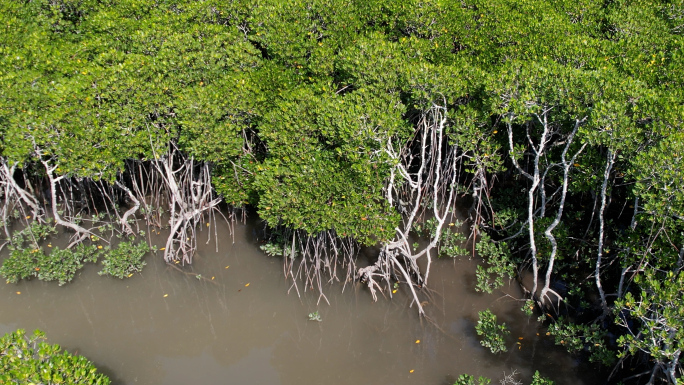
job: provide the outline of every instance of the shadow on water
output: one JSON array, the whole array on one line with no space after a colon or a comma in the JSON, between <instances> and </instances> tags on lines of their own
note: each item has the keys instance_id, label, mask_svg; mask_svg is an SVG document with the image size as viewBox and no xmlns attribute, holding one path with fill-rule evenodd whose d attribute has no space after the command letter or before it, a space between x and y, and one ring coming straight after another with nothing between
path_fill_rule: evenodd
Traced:
<instances>
[{"instance_id":1,"label":"shadow on water","mask_svg":"<svg viewBox=\"0 0 684 385\"><path fill-rule=\"evenodd\" d=\"M0 333L20 328L44 330L50 341L89 358L117 384L207 384L220 383L243 384L449 384L462 373L489 376L496 384L503 374L517 370L524 379L529 379L535 369L560 384L591 384L582 379L574 359L554 346L550 338L537 336L537 323L520 312L520 304L502 294L482 295L473 291L475 263L467 258L435 261L430 278L431 296L426 307L431 322L418 317L403 287L392 300L372 301L368 292L358 283L348 284L344 292L340 283L325 289L330 303L317 305L318 294L300 286L300 297L283 275L281 258L268 257L261 253L254 226L236 227L235 244L228 236L220 238L218 253L213 242L205 244L203 239L193 265L184 268L189 274L184 274L162 262L160 255L149 256L143 273L126 280L97 276L99 266L87 265L73 282L61 287L54 283L34 281L0 285ZM478 312L489 307L512 328L509 353L493 355L480 346L474 328ZM309 321L307 314L319 311L323 322ZM152 243L163 244L163 234L154 233ZM513 285L505 290L514 297L520 295ZM228 234L227 228L219 228L219 234Z\"/></svg>"}]
</instances>

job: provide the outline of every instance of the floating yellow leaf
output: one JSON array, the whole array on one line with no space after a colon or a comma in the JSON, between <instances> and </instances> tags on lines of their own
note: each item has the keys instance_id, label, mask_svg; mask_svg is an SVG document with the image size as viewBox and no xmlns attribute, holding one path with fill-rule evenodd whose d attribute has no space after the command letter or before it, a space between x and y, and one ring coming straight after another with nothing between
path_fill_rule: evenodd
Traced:
<instances>
[{"instance_id":1,"label":"floating yellow leaf","mask_svg":"<svg viewBox=\"0 0 684 385\"><path fill-rule=\"evenodd\" d=\"M517 338L520 340L521 340L525 339L522 337Z\"/></svg>"},{"instance_id":2,"label":"floating yellow leaf","mask_svg":"<svg viewBox=\"0 0 684 385\"><path fill-rule=\"evenodd\" d=\"M19 295L22 293L19 291L18 291L15 293Z\"/></svg>"},{"instance_id":3,"label":"floating yellow leaf","mask_svg":"<svg viewBox=\"0 0 684 385\"><path fill-rule=\"evenodd\" d=\"M573 166L578 167L581 165L577 163L574 163Z\"/></svg>"},{"instance_id":4,"label":"floating yellow leaf","mask_svg":"<svg viewBox=\"0 0 684 385\"><path fill-rule=\"evenodd\" d=\"M48 244L47 247L52 247L52 245L50 244Z\"/></svg>"},{"instance_id":5,"label":"floating yellow leaf","mask_svg":"<svg viewBox=\"0 0 684 385\"><path fill-rule=\"evenodd\" d=\"M229 267L230 266L226 266L225 269L228 269Z\"/></svg>"},{"instance_id":6,"label":"floating yellow leaf","mask_svg":"<svg viewBox=\"0 0 684 385\"><path fill-rule=\"evenodd\" d=\"M393 294L397 292L396 288L395 290L392 291Z\"/></svg>"},{"instance_id":7,"label":"floating yellow leaf","mask_svg":"<svg viewBox=\"0 0 684 385\"><path fill-rule=\"evenodd\" d=\"M210 223L207 223L206 226L209 227L210 225Z\"/></svg>"},{"instance_id":8,"label":"floating yellow leaf","mask_svg":"<svg viewBox=\"0 0 684 385\"><path fill-rule=\"evenodd\" d=\"M102 249L103 247L100 245L97 246L98 249Z\"/></svg>"},{"instance_id":9,"label":"floating yellow leaf","mask_svg":"<svg viewBox=\"0 0 684 385\"><path fill-rule=\"evenodd\" d=\"M414 370L412 369L408 372L410 373L414 373Z\"/></svg>"},{"instance_id":10,"label":"floating yellow leaf","mask_svg":"<svg viewBox=\"0 0 684 385\"><path fill-rule=\"evenodd\" d=\"M158 250L162 251L166 249L167 248L163 247Z\"/></svg>"},{"instance_id":11,"label":"floating yellow leaf","mask_svg":"<svg viewBox=\"0 0 684 385\"><path fill-rule=\"evenodd\" d=\"M251 284L249 283L248 283L244 286L247 287Z\"/></svg>"},{"instance_id":12,"label":"floating yellow leaf","mask_svg":"<svg viewBox=\"0 0 684 385\"><path fill-rule=\"evenodd\" d=\"M215 278L213 275L211 279L214 280Z\"/></svg>"},{"instance_id":13,"label":"floating yellow leaf","mask_svg":"<svg viewBox=\"0 0 684 385\"><path fill-rule=\"evenodd\" d=\"M32 217L30 216L26 216L26 219L30 219Z\"/></svg>"},{"instance_id":14,"label":"floating yellow leaf","mask_svg":"<svg viewBox=\"0 0 684 385\"><path fill-rule=\"evenodd\" d=\"M420 340L416 340L415 343L418 344L420 343Z\"/></svg>"},{"instance_id":15,"label":"floating yellow leaf","mask_svg":"<svg viewBox=\"0 0 684 385\"><path fill-rule=\"evenodd\" d=\"M164 294L163 298L164 296L164 298L168 297L168 294Z\"/></svg>"},{"instance_id":16,"label":"floating yellow leaf","mask_svg":"<svg viewBox=\"0 0 684 385\"><path fill-rule=\"evenodd\" d=\"M132 273L128 275L129 278L133 276L133 273Z\"/></svg>"}]
</instances>

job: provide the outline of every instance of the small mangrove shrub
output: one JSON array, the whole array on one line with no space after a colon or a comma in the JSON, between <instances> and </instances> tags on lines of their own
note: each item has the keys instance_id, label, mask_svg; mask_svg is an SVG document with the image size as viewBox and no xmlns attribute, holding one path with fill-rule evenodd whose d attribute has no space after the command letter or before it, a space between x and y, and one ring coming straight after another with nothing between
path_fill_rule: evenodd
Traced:
<instances>
[{"instance_id":1,"label":"small mangrove shrub","mask_svg":"<svg viewBox=\"0 0 684 385\"><path fill-rule=\"evenodd\" d=\"M488 385L491 383L491 379L481 376L475 380L474 376L466 374L461 374L452 385ZM530 385L554 385L554 382L541 376L538 371L535 371ZM522 385L522 382L515 379L515 372L510 375L504 375L504 378L500 382L501 384L506 385Z\"/></svg>"},{"instance_id":2,"label":"small mangrove shrub","mask_svg":"<svg viewBox=\"0 0 684 385\"><path fill-rule=\"evenodd\" d=\"M146 263L143 259L146 253L150 251L150 247L144 242L136 244L126 241L120 243L117 248L109 250L104 254L104 258L102 262L103 269L97 274L102 275L110 275L121 279L132 276L133 273L141 272Z\"/></svg>"},{"instance_id":3,"label":"small mangrove shrub","mask_svg":"<svg viewBox=\"0 0 684 385\"><path fill-rule=\"evenodd\" d=\"M478 265L476 272L477 281L476 290L480 292L485 292L490 294L495 290L503 286L505 276L509 279L514 276L514 265L511 260L510 253L506 243L494 243L487 234L483 234L481 238L477 243L475 247L479 255L484 261L485 265Z\"/></svg>"},{"instance_id":4,"label":"small mangrove shrub","mask_svg":"<svg viewBox=\"0 0 684 385\"><path fill-rule=\"evenodd\" d=\"M291 247L282 244L274 243L268 243L260 246L260 249L266 254L271 257L278 256L280 257L291 256ZM295 251L295 256L297 256L299 252Z\"/></svg>"},{"instance_id":5,"label":"small mangrove shrub","mask_svg":"<svg viewBox=\"0 0 684 385\"><path fill-rule=\"evenodd\" d=\"M33 277L46 281L58 281L60 286L72 280L79 269L87 262L94 262L98 257L101 251L94 245L79 244L72 249L61 249L48 243L46 248L50 249L50 253L46 253L38 243L44 241L51 235L56 233L54 224L34 221L24 229L14 232L9 244L10 255L0 268L0 273L8 283L15 283L22 279L27 279Z\"/></svg>"},{"instance_id":6,"label":"small mangrove shrub","mask_svg":"<svg viewBox=\"0 0 684 385\"><path fill-rule=\"evenodd\" d=\"M309 313L308 317L309 321L313 321L322 322L322 319L318 311L314 311L316 312Z\"/></svg>"},{"instance_id":7,"label":"small mangrove shrub","mask_svg":"<svg viewBox=\"0 0 684 385\"><path fill-rule=\"evenodd\" d=\"M24 330L20 329L14 332L6 334L0 340L0 384L73 384L106 385L110 384L110 379L102 373L98 373L97 368L89 360L82 356L72 354L66 351L62 351L60 346L56 344L51 345L46 342L46 338L43 332L37 330L29 337Z\"/></svg>"},{"instance_id":8,"label":"small mangrove shrub","mask_svg":"<svg viewBox=\"0 0 684 385\"><path fill-rule=\"evenodd\" d=\"M457 229L463 224L459 221L449 223L445 223L439 238L437 246L438 254L439 257L454 257L468 255L468 251L461 246L466 240L464 234L453 229ZM438 222L435 218L431 218L422 223L414 223L413 229L418 235L433 238L437 235L437 230ZM414 244L414 248L417 248L418 244Z\"/></svg>"},{"instance_id":9,"label":"small mangrove shrub","mask_svg":"<svg viewBox=\"0 0 684 385\"><path fill-rule=\"evenodd\" d=\"M505 344L505 338L510 332L505 323L499 324L497 322L497 317L488 309L484 311L478 312L479 319L475 328L478 335L482 337L480 343L482 346L490 349L492 353L506 352L507 348Z\"/></svg>"},{"instance_id":10,"label":"small mangrove shrub","mask_svg":"<svg viewBox=\"0 0 684 385\"><path fill-rule=\"evenodd\" d=\"M610 345L610 338L606 330L601 328L596 324L587 325L583 324L575 324L560 316L558 320L550 324L548 328L549 334L553 336L557 345L564 346L571 353L577 354L581 352L588 353L590 362L599 362L607 366L614 364L616 360L616 356Z\"/></svg>"},{"instance_id":11,"label":"small mangrove shrub","mask_svg":"<svg viewBox=\"0 0 684 385\"><path fill-rule=\"evenodd\" d=\"M541 376L539 372L540 371L535 371L532 381L531 385L554 385L554 382L548 379Z\"/></svg>"},{"instance_id":12,"label":"small mangrove shrub","mask_svg":"<svg viewBox=\"0 0 684 385\"><path fill-rule=\"evenodd\" d=\"M145 242L134 244L128 241L120 243L116 249L101 245L80 243L70 249L62 249L53 245L47 239L56 232L54 224L34 221L29 226L13 233L8 246L10 252L0 268L0 274L9 283L15 283L23 279L37 278L44 281L58 281L60 286L72 280L85 263L93 263L103 257L103 268L99 275L105 274L121 278L129 277L136 272L140 272L145 265L143 258L149 247ZM92 235L90 240L95 243L100 239Z\"/></svg>"},{"instance_id":13,"label":"small mangrove shrub","mask_svg":"<svg viewBox=\"0 0 684 385\"><path fill-rule=\"evenodd\" d=\"M491 383L491 379L481 376L476 380L474 376L466 374L461 374L456 380L453 385L488 385Z\"/></svg>"},{"instance_id":14,"label":"small mangrove shrub","mask_svg":"<svg viewBox=\"0 0 684 385\"><path fill-rule=\"evenodd\" d=\"M100 253L96 246L79 244L74 249L62 249L55 247L48 255L40 248L27 249L29 248L11 250L10 255L5 261L0 269L0 274L5 278L8 283L15 283L22 279L27 279L33 277L46 281L58 281L60 286L72 280L78 270L82 268L86 262L94 262L98 257Z\"/></svg>"}]
</instances>

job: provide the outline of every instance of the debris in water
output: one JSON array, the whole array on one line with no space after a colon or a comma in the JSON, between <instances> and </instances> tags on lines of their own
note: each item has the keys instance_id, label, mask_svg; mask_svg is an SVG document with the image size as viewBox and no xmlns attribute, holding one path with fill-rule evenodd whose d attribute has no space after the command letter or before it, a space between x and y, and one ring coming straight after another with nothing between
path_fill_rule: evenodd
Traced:
<instances>
[{"instance_id":1,"label":"debris in water","mask_svg":"<svg viewBox=\"0 0 684 385\"><path fill-rule=\"evenodd\" d=\"M19 291L17 291L16 294L19 295L22 293Z\"/></svg>"},{"instance_id":2,"label":"debris in water","mask_svg":"<svg viewBox=\"0 0 684 385\"><path fill-rule=\"evenodd\" d=\"M229 267L230 266L226 266L225 269L228 269Z\"/></svg>"},{"instance_id":3,"label":"debris in water","mask_svg":"<svg viewBox=\"0 0 684 385\"><path fill-rule=\"evenodd\" d=\"M416 342L414 343L419 344L420 342L420 340L416 340Z\"/></svg>"},{"instance_id":4,"label":"debris in water","mask_svg":"<svg viewBox=\"0 0 684 385\"><path fill-rule=\"evenodd\" d=\"M410 373L414 373L414 369L412 369L408 372Z\"/></svg>"},{"instance_id":5,"label":"debris in water","mask_svg":"<svg viewBox=\"0 0 684 385\"><path fill-rule=\"evenodd\" d=\"M248 283L244 286L247 287L251 284L249 283Z\"/></svg>"},{"instance_id":6,"label":"debris in water","mask_svg":"<svg viewBox=\"0 0 684 385\"><path fill-rule=\"evenodd\" d=\"M164 296L164 298L168 297L168 294L164 294L163 298Z\"/></svg>"}]
</instances>

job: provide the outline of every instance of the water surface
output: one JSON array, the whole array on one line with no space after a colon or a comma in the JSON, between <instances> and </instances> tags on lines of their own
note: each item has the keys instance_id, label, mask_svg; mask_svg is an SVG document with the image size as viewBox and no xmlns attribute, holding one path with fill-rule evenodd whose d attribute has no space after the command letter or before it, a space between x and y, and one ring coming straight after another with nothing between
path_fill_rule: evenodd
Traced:
<instances>
[{"instance_id":1,"label":"water surface","mask_svg":"<svg viewBox=\"0 0 684 385\"><path fill-rule=\"evenodd\" d=\"M89 358L117 384L354 384L448 384L461 373L489 376L496 384L503 374L516 370L527 381L535 369L560 384L590 384L581 375L583 371L574 358L553 345L551 338L540 332L534 318L528 319L520 310L519 293L513 285L492 295L483 295L473 291L475 263L467 258L437 261L433 266L429 283L432 293L426 306L430 319L421 319L409 305L410 301L401 288L394 299L375 302L360 284L348 284L343 293L341 283L326 288L329 305L314 291L288 291L293 283L284 279L281 259L268 257L259 250L250 225L237 225L233 244L228 235L220 238L217 253L214 244L202 244L192 266L183 273L164 264L160 255L149 256L143 273L126 280L97 276L99 266L89 265L70 283L64 286L35 280L0 286L0 334L22 328L29 330L39 328L47 333L48 340ZM494 355L480 346L474 328L478 311L489 308L511 327L508 353ZM323 322L308 321L308 313L319 311ZM219 234L228 234L228 229L220 225ZM157 245L163 244L162 238L152 238Z\"/></svg>"}]
</instances>

